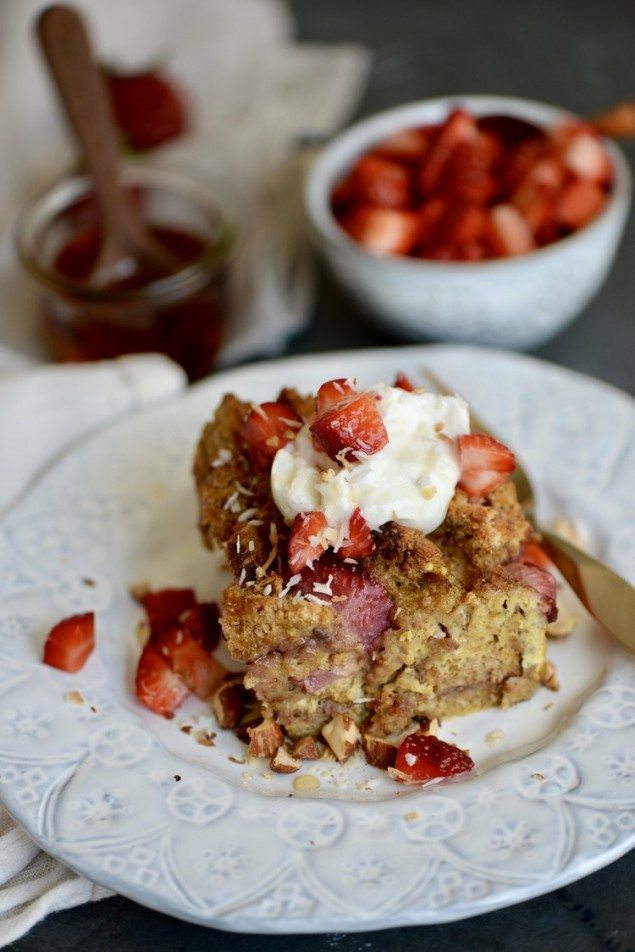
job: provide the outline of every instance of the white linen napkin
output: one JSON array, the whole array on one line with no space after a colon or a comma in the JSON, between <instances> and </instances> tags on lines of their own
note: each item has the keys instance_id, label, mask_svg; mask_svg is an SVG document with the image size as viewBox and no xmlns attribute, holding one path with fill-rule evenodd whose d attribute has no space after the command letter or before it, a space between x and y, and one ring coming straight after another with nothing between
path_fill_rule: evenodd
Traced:
<instances>
[{"instance_id":1,"label":"white linen napkin","mask_svg":"<svg viewBox=\"0 0 635 952\"><path fill-rule=\"evenodd\" d=\"M235 362L256 354L280 353L287 338L307 323L313 298L311 258L301 208L300 145L330 136L349 116L364 87L369 67L368 51L357 45L298 44L293 41L293 22L283 0L78 0L77 5L85 13L101 60L132 70L162 64L189 97L193 131L144 157L143 161L175 167L206 179L234 215L237 225L237 261L228 337L220 362ZM2 0L0 7L0 285L0 343L38 359L47 359L39 335L32 291L14 259L11 226L29 198L52 183L58 174L72 167L74 152L33 37L32 20L47 0Z\"/></svg>"},{"instance_id":2,"label":"white linen napkin","mask_svg":"<svg viewBox=\"0 0 635 952\"><path fill-rule=\"evenodd\" d=\"M113 361L79 365L29 367L27 360L14 358L0 346L0 513L16 500L34 478L71 445L103 425L151 403L174 395L186 386L185 375L180 367L160 355L129 356ZM46 914L110 895L109 891L84 879L44 853L10 817L0 804L0 947L14 942Z\"/></svg>"}]
</instances>

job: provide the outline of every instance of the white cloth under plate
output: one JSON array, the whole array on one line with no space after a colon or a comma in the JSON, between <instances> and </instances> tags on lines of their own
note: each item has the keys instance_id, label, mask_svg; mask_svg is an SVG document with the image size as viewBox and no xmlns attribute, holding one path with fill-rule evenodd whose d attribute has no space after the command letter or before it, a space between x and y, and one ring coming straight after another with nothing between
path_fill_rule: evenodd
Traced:
<instances>
[{"instance_id":1,"label":"white cloth under plate","mask_svg":"<svg viewBox=\"0 0 635 952\"><path fill-rule=\"evenodd\" d=\"M300 198L302 144L330 136L350 115L366 82L369 53L358 45L297 44L293 38L293 21L283 0L100 0L78 0L77 5L85 12L101 59L127 69L162 63L190 97L193 132L151 154L143 160L190 171L208 180L235 216L239 236L234 301L221 363L235 362L255 354L280 353L289 335L301 329L308 319L313 298L313 272ZM46 4L44 0L1 0L0 17L0 343L40 360L47 359L38 332L32 289L17 266L12 246L12 226L21 207L73 163L73 148L34 42L31 25L35 12Z\"/></svg>"},{"instance_id":2,"label":"white cloth under plate","mask_svg":"<svg viewBox=\"0 0 635 952\"><path fill-rule=\"evenodd\" d=\"M99 427L151 403L174 395L186 386L185 376L180 367L160 355L132 356L94 364L58 366L30 366L26 359L17 359L0 346L0 513L7 508L56 457L74 443ZM0 948L13 942L47 914L110 895L107 890L87 881L41 851L0 805Z\"/></svg>"}]
</instances>

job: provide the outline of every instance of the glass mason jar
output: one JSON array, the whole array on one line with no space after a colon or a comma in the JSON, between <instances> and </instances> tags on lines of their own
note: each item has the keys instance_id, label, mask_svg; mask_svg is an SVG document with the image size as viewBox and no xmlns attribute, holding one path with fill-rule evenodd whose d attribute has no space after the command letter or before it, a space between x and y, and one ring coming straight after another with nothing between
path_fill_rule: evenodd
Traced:
<instances>
[{"instance_id":1,"label":"glass mason jar","mask_svg":"<svg viewBox=\"0 0 635 952\"><path fill-rule=\"evenodd\" d=\"M23 212L17 225L18 256L38 286L44 333L53 357L61 362L106 359L129 353L154 351L164 353L182 365L192 381L209 373L223 338L226 320L232 228L229 219L210 189L203 183L174 171L135 164L123 168L123 183L146 224L179 261L168 272L94 288L86 278L99 247L98 214L88 175L75 175L62 178Z\"/></svg>"}]
</instances>

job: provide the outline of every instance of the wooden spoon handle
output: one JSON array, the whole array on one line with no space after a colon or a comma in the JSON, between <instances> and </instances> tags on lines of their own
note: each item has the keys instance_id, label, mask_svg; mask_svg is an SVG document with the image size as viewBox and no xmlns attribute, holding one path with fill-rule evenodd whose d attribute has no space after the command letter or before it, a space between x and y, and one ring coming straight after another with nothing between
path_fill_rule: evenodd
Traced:
<instances>
[{"instance_id":1,"label":"wooden spoon handle","mask_svg":"<svg viewBox=\"0 0 635 952\"><path fill-rule=\"evenodd\" d=\"M114 121L103 78L93 56L89 37L80 14L70 6L56 5L44 10L37 20L37 35L60 96L67 117L83 149L88 167L93 177L96 197L99 204L104 234L110 240L117 235L124 244L127 238L144 242L144 229L130 205L119 179L119 146Z\"/></svg>"}]
</instances>

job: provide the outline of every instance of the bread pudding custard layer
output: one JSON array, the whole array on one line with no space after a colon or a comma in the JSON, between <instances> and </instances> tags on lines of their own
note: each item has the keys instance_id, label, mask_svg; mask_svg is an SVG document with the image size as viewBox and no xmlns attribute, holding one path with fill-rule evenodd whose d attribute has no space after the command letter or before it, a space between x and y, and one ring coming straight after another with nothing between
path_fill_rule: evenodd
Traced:
<instances>
[{"instance_id":1,"label":"bread pudding custard layer","mask_svg":"<svg viewBox=\"0 0 635 952\"><path fill-rule=\"evenodd\" d=\"M246 665L245 686L254 690L267 717L273 717L292 739L317 734L338 714L345 714L376 736L400 735L418 721L470 713L494 705L507 706L526 699L547 679L546 627L555 609L551 575L523 561L524 545L533 537L508 476L514 455L488 437L446 435L443 422L435 424L436 435L449 451L421 490L424 498L434 497L439 466L456 466L456 480L443 521L430 533L393 519L375 527L365 519L363 505L347 515L343 529L328 524L320 511L283 517L272 496L271 462L283 446L292 447L298 433L311 433L321 479L331 480L344 468L355 481L371 454L385 452L386 438L367 424L375 409L350 381L341 380L333 393L311 397L283 388L276 402L255 406L227 394L201 435L194 463L202 535L207 547L223 549L235 581L223 593L221 625L231 657ZM349 444L361 434L357 453L332 443L345 414L358 427Z\"/></svg>"}]
</instances>

